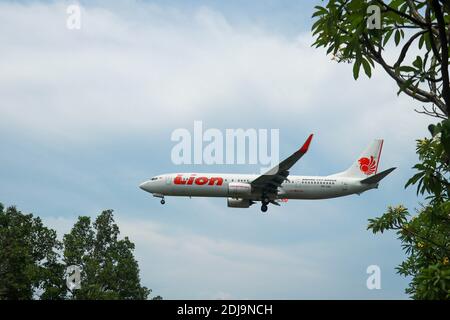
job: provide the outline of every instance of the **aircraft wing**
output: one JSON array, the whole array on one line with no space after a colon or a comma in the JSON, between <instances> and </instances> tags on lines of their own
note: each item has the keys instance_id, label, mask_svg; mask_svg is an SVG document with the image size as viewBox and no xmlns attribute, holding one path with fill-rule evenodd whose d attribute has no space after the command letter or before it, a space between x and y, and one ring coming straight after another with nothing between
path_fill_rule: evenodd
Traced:
<instances>
[{"instance_id":1,"label":"aircraft wing","mask_svg":"<svg viewBox=\"0 0 450 320\"><path fill-rule=\"evenodd\" d=\"M290 156L268 171L251 182L253 188L262 190L267 193L277 193L278 188L286 179L288 177L290 168L307 152L313 136L313 134L311 134L300 149L295 152Z\"/></svg>"}]
</instances>

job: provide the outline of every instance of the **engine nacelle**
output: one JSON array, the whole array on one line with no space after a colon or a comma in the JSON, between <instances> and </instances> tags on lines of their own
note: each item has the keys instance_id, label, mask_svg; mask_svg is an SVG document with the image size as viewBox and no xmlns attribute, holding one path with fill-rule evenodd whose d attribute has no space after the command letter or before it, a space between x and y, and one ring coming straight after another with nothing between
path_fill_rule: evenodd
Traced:
<instances>
[{"instance_id":1,"label":"engine nacelle","mask_svg":"<svg viewBox=\"0 0 450 320\"><path fill-rule=\"evenodd\" d=\"M252 188L250 184L246 183L237 182L233 182L228 184L228 195L233 198L237 198L250 196L252 192Z\"/></svg>"},{"instance_id":2,"label":"engine nacelle","mask_svg":"<svg viewBox=\"0 0 450 320\"><path fill-rule=\"evenodd\" d=\"M228 207L239 208L249 208L253 203L251 200L245 199L232 198L228 198L227 201L227 203Z\"/></svg>"}]
</instances>

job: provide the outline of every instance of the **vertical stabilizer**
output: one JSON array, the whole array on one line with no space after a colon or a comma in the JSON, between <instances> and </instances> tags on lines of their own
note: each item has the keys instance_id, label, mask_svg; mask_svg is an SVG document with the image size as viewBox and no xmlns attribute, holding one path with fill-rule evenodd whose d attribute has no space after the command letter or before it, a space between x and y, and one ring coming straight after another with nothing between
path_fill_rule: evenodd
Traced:
<instances>
[{"instance_id":1,"label":"vertical stabilizer","mask_svg":"<svg viewBox=\"0 0 450 320\"><path fill-rule=\"evenodd\" d=\"M378 169L383 143L383 139L375 139L346 171L337 174L335 175L342 176L364 179L376 174Z\"/></svg>"}]
</instances>

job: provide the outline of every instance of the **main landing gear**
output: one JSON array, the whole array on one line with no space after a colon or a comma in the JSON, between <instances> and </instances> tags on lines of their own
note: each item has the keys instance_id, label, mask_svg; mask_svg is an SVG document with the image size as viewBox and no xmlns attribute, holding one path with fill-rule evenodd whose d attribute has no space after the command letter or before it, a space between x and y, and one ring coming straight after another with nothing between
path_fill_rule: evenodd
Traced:
<instances>
[{"instance_id":1,"label":"main landing gear","mask_svg":"<svg viewBox=\"0 0 450 320\"><path fill-rule=\"evenodd\" d=\"M263 197L261 201L262 203L261 207L261 211L264 213L266 213L268 209L268 204L270 203L270 199L266 197Z\"/></svg>"},{"instance_id":2,"label":"main landing gear","mask_svg":"<svg viewBox=\"0 0 450 320\"><path fill-rule=\"evenodd\" d=\"M163 197L160 201L160 202L163 206L165 204L165 200Z\"/></svg>"}]
</instances>

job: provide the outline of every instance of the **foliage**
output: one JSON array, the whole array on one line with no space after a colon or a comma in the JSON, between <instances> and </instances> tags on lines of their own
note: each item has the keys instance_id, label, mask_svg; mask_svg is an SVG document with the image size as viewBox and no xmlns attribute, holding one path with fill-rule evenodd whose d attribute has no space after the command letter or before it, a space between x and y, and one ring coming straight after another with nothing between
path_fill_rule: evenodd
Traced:
<instances>
[{"instance_id":1,"label":"foliage","mask_svg":"<svg viewBox=\"0 0 450 320\"><path fill-rule=\"evenodd\" d=\"M57 250L61 248L61 243L56 239L56 231L46 228L43 224L40 218L36 218L31 214L23 214L14 207L10 207L6 209L0 204L0 299L32 299L35 292L39 290L44 298L60 298L64 291L60 287L59 283L63 273L63 269L58 261L58 255Z\"/></svg>"},{"instance_id":2,"label":"foliage","mask_svg":"<svg viewBox=\"0 0 450 320\"><path fill-rule=\"evenodd\" d=\"M380 217L369 220L368 228L375 233L382 233L387 230L395 231L408 258L397 268L398 273L412 278L406 292L416 299L450 299L450 178L450 122L448 118L450 106L450 88L448 68L449 61L450 13L450 2L435 0L421 1L410 0L372 1L344 0L329 0L325 6L316 6L313 16L316 20L311 28L316 39L313 46L327 48L327 54L333 54L335 61L353 63L353 75L356 80L360 73L361 66L368 77L372 77L372 71L378 64L395 81L399 88L398 95L402 92L419 101L430 104L431 108L423 107L421 113L441 119L441 122L430 126L431 138L417 141L417 152L420 162L413 167L417 172L404 186L417 185L417 193L425 196L427 203L422 205L415 216L411 217L409 211L403 206L389 207L386 213ZM367 29L367 20L374 4L381 10L381 29ZM395 57L390 63L388 57Z\"/></svg>"},{"instance_id":3,"label":"foliage","mask_svg":"<svg viewBox=\"0 0 450 320\"><path fill-rule=\"evenodd\" d=\"M432 110L424 108L424 113L442 118L448 118L450 102L450 93L448 67L449 55L449 48L448 44L450 15L450 3L446 1L431 0L427 1L401 0L384 1L378 0L367 1L355 0L329 0L326 6L317 6L313 16L316 20L311 28L316 39L313 46L327 48L327 54L333 54L335 59L339 62L352 62L354 79L358 78L362 66L366 75L371 78L372 70L376 64L380 65L384 70L397 84L399 88L398 93L403 92L417 100L432 104ZM368 12L373 4L380 8L381 17L381 29L367 29ZM392 61L387 57L395 57Z\"/></svg>"},{"instance_id":4,"label":"foliage","mask_svg":"<svg viewBox=\"0 0 450 320\"><path fill-rule=\"evenodd\" d=\"M69 234L64 235L64 261L66 265L77 265L81 267L81 289L75 290L72 294L74 299L146 299L152 291L140 285L138 264L133 255L134 245L126 236L123 240L118 240L119 232L119 227L114 223L112 210L102 211L92 225L88 216L80 217Z\"/></svg>"},{"instance_id":5,"label":"foliage","mask_svg":"<svg viewBox=\"0 0 450 320\"><path fill-rule=\"evenodd\" d=\"M368 229L376 233L388 230L395 230L408 257L397 269L398 273L405 276L411 276L412 280L406 292L416 299L450 299L450 266L449 262L450 254L450 160L449 144L442 142L450 138L450 120L445 120L441 125L429 127L432 132L431 139L417 140L417 152L421 162L413 167L419 172L408 181L407 185L417 184L417 192L421 194L427 194L428 204L423 206L414 217L410 218L408 210L401 205L394 207L389 207L386 213L379 218L369 219Z\"/></svg>"},{"instance_id":6,"label":"foliage","mask_svg":"<svg viewBox=\"0 0 450 320\"><path fill-rule=\"evenodd\" d=\"M62 242L57 240L57 236L55 231L44 226L40 218L36 218L31 214L24 214L13 207L5 209L0 203L0 299L31 299L35 298L46 299L147 299L151 291L140 285L139 271L138 264L133 255L134 245L127 237L119 239L120 232L118 226L114 222L112 210L103 211L92 225L89 217L81 216L70 232L64 236ZM81 267L81 289L72 292L67 289L65 271L69 265L76 265ZM153 299L163 299L159 295Z\"/></svg>"}]
</instances>

